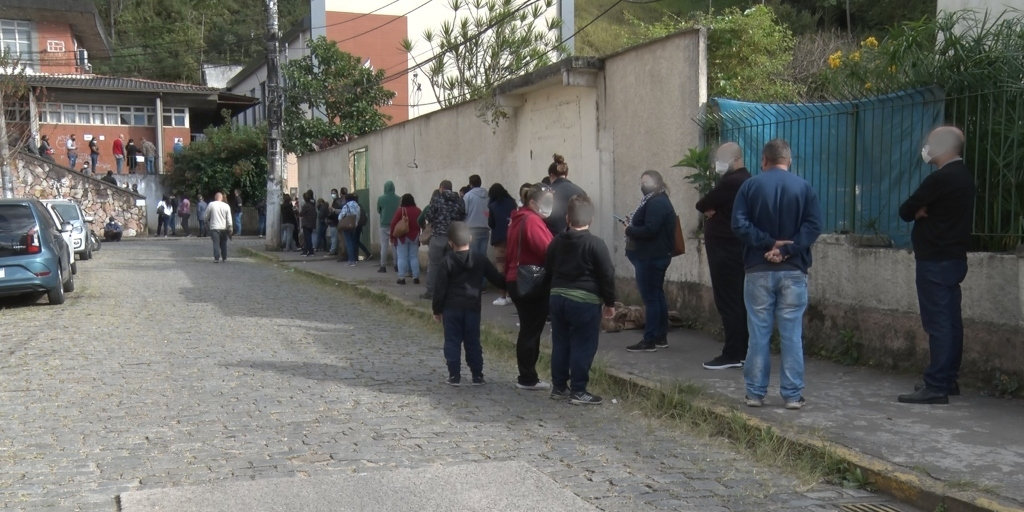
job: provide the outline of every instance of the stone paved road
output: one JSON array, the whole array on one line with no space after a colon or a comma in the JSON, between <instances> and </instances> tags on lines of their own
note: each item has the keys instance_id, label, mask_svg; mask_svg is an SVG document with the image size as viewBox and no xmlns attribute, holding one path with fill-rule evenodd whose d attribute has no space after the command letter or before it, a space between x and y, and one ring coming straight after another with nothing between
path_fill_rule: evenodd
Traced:
<instances>
[{"instance_id":1,"label":"stone paved road","mask_svg":"<svg viewBox=\"0 0 1024 512\"><path fill-rule=\"evenodd\" d=\"M202 239L107 244L94 261L81 263L78 288L64 307L1 304L0 361L0 509L54 507L58 510L115 510L114 496L128 490L270 478L296 478L330 472L363 472L498 460L523 460L603 510L697 510L701 511L836 510L836 503L866 494L824 486L796 491L791 479L718 446L681 434L655 431L611 405L593 408L575 407L512 388L512 374L500 365L489 365L487 387L445 387L439 338L367 304L269 265L241 258L215 266Z\"/></svg>"}]
</instances>

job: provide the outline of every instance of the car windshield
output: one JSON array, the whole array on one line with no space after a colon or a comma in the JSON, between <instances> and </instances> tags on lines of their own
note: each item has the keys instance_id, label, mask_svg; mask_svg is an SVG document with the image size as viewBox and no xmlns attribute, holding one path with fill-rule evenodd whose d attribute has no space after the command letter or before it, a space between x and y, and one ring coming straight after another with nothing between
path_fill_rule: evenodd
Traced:
<instances>
[{"instance_id":1,"label":"car windshield","mask_svg":"<svg viewBox=\"0 0 1024 512\"><path fill-rule=\"evenodd\" d=\"M69 203L53 203L52 206L59 214L62 219L68 222L72 222L81 220L78 207L76 205Z\"/></svg>"},{"instance_id":2,"label":"car windshield","mask_svg":"<svg viewBox=\"0 0 1024 512\"><path fill-rule=\"evenodd\" d=\"M28 233L36 224L32 211L28 205L9 204L0 206L0 257L5 257L19 255L24 250Z\"/></svg>"}]
</instances>

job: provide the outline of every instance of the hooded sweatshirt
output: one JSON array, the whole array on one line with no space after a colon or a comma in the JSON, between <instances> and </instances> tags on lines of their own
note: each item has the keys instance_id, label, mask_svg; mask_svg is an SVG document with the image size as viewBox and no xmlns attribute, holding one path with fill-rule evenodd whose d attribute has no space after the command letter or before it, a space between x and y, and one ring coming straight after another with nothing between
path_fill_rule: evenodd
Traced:
<instances>
[{"instance_id":1,"label":"hooded sweatshirt","mask_svg":"<svg viewBox=\"0 0 1024 512\"><path fill-rule=\"evenodd\" d=\"M488 207L489 199L485 190L481 187L476 187L468 191L463 198L465 203L466 211L466 218L465 222L470 229L488 229Z\"/></svg>"},{"instance_id":2,"label":"hooded sweatshirt","mask_svg":"<svg viewBox=\"0 0 1024 512\"><path fill-rule=\"evenodd\" d=\"M395 192L395 187L392 181L387 181L384 185L384 194L379 197L377 203L377 209L380 219L380 226L385 228L389 227L394 215L400 204L400 197Z\"/></svg>"},{"instance_id":3,"label":"hooded sweatshirt","mask_svg":"<svg viewBox=\"0 0 1024 512\"><path fill-rule=\"evenodd\" d=\"M551 233L541 216L526 206L513 212L508 232L506 260L506 280L510 282L517 282L517 271L520 264L541 266L545 264L547 249L553 238Z\"/></svg>"},{"instance_id":4,"label":"hooded sweatshirt","mask_svg":"<svg viewBox=\"0 0 1024 512\"><path fill-rule=\"evenodd\" d=\"M480 311L483 279L485 278L498 288L505 289L505 279L486 256L466 250L449 252L438 269L433 297L432 308L434 314L441 314L446 310L456 309Z\"/></svg>"},{"instance_id":5,"label":"hooded sweatshirt","mask_svg":"<svg viewBox=\"0 0 1024 512\"><path fill-rule=\"evenodd\" d=\"M461 221L465 220L466 216L466 208L463 199L459 196L457 192L446 190L436 196L431 201L426 212L426 219L431 225L432 235L447 237L449 228L452 222Z\"/></svg>"}]
</instances>

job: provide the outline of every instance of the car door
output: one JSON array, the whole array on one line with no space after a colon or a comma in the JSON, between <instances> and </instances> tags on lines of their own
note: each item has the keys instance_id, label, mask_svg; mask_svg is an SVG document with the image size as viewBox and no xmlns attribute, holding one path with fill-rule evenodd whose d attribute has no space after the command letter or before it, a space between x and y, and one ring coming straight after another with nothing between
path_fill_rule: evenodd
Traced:
<instances>
[{"instance_id":1,"label":"car door","mask_svg":"<svg viewBox=\"0 0 1024 512\"><path fill-rule=\"evenodd\" d=\"M43 209L52 226L52 229L48 226L46 231L54 233L56 239L52 240L52 247L63 247L68 268L66 270L70 271L70 265L74 260L72 234L71 232L61 232L60 227L66 222L60 215L58 211L46 204ZM53 233L50 238L54 238Z\"/></svg>"}]
</instances>

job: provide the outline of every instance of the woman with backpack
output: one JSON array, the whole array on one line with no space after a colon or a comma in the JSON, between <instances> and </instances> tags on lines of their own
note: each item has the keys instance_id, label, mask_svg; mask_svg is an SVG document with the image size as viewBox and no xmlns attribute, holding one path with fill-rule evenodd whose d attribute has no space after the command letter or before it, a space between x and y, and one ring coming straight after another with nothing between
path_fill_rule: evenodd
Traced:
<instances>
[{"instance_id":1,"label":"woman with backpack","mask_svg":"<svg viewBox=\"0 0 1024 512\"><path fill-rule=\"evenodd\" d=\"M390 241L396 248L396 255L399 277L397 283L405 286L407 276L411 273L414 284L420 284L420 267L418 259L420 229L417 221L422 211L417 207L412 194L404 194L401 198L399 207L390 223Z\"/></svg>"},{"instance_id":2,"label":"woman with backpack","mask_svg":"<svg viewBox=\"0 0 1024 512\"><path fill-rule=\"evenodd\" d=\"M303 195L303 202L300 211L300 225L303 237L302 256L314 256L313 237L313 233L316 228L317 216L316 206L312 190L307 190Z\"/></svg>"},{"instance_id":3,"label":"woman with backpack","mask_svg":"<svg viewBox=\"0 0 1024 512\"><path fill-rule=\"evenodd\" d=\"M358 259L358 244L356 236L359 220L362 212L355 195L349 195L338 216L339 220L339 231L343 232L345 241L347 261L347 266L356 266Z\"/></svg>"}]
</instances>

